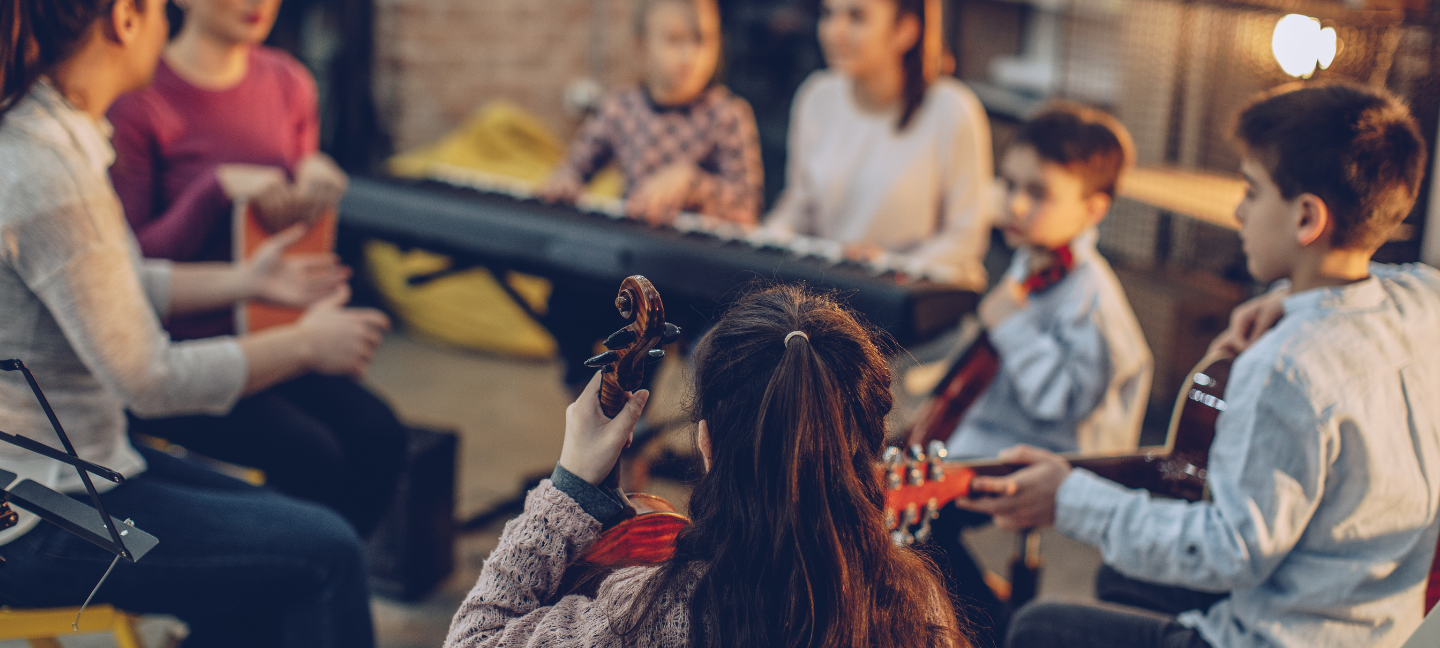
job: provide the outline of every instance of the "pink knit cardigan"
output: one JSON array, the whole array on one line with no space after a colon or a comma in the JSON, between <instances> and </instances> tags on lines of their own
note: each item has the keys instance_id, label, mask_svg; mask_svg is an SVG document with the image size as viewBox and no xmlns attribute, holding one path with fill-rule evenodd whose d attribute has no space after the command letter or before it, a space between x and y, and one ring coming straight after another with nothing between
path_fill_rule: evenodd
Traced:
<instances>
[{"instance_id":1,"label":"pink knit cardigan","mask_svg":"<svg viewBox=\"0 0 1440 648\"><path fill-rule=\"evenodd\" d=\"M547 479L528 495L523 514L507 524L499 544L485 562L480 577L453 619L444 648L544 646L551 648L627 646L646 647L677 647L690 645L689 599L700 570L691 571L689 580L681 584L681 596L666 596L658 602L663 613L654 616L624 642L611 629L611 620L626 612L657 567L640 567L618 570L602 583L594 599L578 595L566 596L553 606L542 607L542 602L554 596L565 569L598 537L602 525Z\"/></svg>"}]
</instances>

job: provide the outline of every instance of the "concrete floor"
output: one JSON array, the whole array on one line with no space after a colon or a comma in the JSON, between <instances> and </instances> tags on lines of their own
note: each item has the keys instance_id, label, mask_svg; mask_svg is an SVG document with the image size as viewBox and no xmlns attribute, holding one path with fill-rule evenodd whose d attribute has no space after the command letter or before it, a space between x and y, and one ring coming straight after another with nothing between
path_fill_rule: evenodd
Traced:
<instances>
[{"instance_id":1,"label":"concrete floor","mask_svg":"<svg viewBox=\"0 0 1440 648\"><path fill-rule=\"evenodd\" d=\"M514 495L527 476L549 472L558 457L563 435L564 409L570 400L559 386L559 367L551 363L515 361L441 346L403 333L392 334L380 349L366 382L388 399L403 419L414 424L453 429L460 433L460 460L456 518L464 519ZM485 529L460 536L454 575L422 603L404 604L378 598L372 603L381 648L435 648L441 645L452 616L477 577L485 557L494 548L503 525L498 522ZM1052 532L1044 533L1045 568L1041 584L1041 597L1092 598L1092 579L1100 559L1095 551ZM986 568L1002 574L1015 543L1014 536L990 527L967 534L967 541ZM683 393L683 365L671 362L664 367L649 416L668 417L676 412ZM150 648L165 646L164 636L173 624L165 619L145 619L141 629ZM108 637L93 635L64 638L66 648L97 648L114 646ZM683 503L687 493L682 485L662 482L650 489ZM23 648L24 642L0 642L0 648Z\"/></svg>"}]
</instances>

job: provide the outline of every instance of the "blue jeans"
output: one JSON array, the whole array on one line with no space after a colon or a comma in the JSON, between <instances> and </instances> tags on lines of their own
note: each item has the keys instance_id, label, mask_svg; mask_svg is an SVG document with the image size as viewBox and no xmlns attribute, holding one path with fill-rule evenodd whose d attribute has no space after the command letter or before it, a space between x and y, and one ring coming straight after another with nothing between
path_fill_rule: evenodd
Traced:
<instances>
[{"instance_id":1,"label":"blue jeans","mask_svg":"<svg viewBox=\"0 0 1440 648\"><path fill-rule=\"evenodd\" d=\"M136 564L121 560L94 599L134 613L172 614L186 622L191 630L186 647L254 646L371 648L374 642L365 567L359 537L343 518L323 506L307 503L238 481L147 448L139 449L150 466L146 472L101 496L112 517L134 519L134 524L160 539L160 544ZM0 572L0 604L33 608L79 606L109 564L113 555L44 521L0 550L8 562Z\"/></svg>"}]
</instances>

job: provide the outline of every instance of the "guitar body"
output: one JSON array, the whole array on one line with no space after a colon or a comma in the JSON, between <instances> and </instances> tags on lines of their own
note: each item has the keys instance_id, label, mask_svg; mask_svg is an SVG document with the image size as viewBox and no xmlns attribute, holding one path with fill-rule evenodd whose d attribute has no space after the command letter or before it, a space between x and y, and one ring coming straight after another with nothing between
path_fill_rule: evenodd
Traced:
<instances>
[{"instance_id":1,"label":"guitar body","mask_svg":"<svg viewBox=\"0 0 1440 648\"><path fill-rule=\"evenodd\" d=\"M963 416L999 373L1001 361L998 352L988 340L988 335L982 331L950 368L922 409L907 438L908 444L926 446L933 441L946 442L959 425Z\"/></svg>"}]
</instances>

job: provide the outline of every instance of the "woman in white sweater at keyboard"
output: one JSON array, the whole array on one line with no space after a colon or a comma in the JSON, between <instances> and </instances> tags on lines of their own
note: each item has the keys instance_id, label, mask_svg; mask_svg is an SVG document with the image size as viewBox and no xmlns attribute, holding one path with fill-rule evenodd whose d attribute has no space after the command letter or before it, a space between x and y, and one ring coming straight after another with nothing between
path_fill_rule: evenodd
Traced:
<instances>
[{"instance_id":1,"label":"woman in white sweater at keyboard","mask_svg":"<svg viewBox=\"0 0 1440 648\"><path fill-rule=\"evenodd\" d=\"M942 65L937 0L824 0L818 33L829 69L814 72L797 91L790 122L786 187L758 236L775 239L801 234L841 242L849 258L872 260L886 252L905 254L920 265L947 268L947 279L980 291L987 285L982 261L989 244L988 197L993 178L990 130L984 109L971 91L954 78L938 73Z\"/></svg>"}]
</instances>

